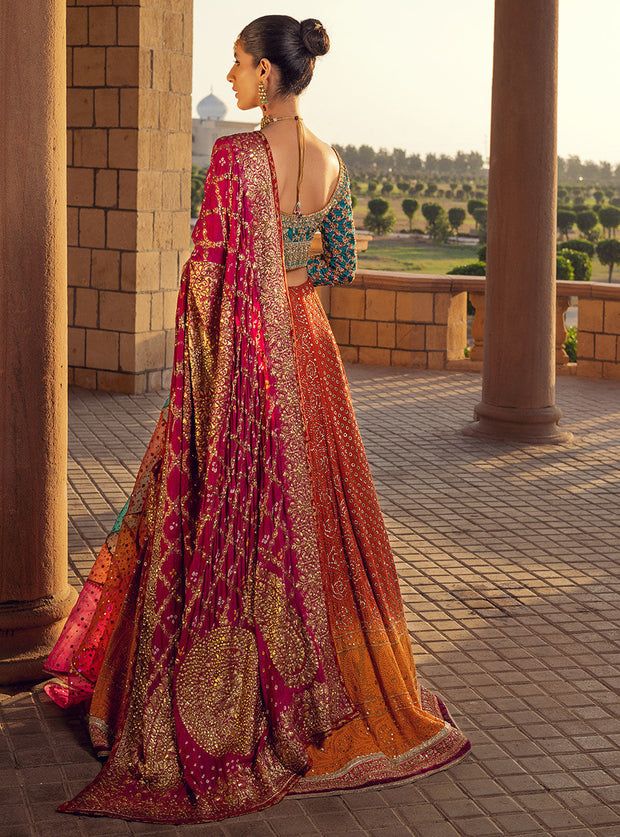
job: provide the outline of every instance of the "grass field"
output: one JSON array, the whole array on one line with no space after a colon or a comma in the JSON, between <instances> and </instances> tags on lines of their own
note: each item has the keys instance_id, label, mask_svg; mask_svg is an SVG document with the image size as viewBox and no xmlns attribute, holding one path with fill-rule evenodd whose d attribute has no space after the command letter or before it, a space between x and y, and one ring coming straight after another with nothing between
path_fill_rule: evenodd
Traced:
<instances>
[{"instance_id":1,"label":"grass field","mask_svg":"<svg viewBox=\"0 0 620 837\"><path fill-rule=\"evenodd\" d=\"M454 244L436 245L431 242L427 243L415 238L410 245L404 238L393 239L376 237L369 242L367 250L359 254L358 263L359 268L445 275L452 267L477 261L477 246ZM607 282L608 267L602 266L595 256L592 266L592 281ZM620 268L615 267L613 281L620 281Z\"/></svg>"},{"instance_id":2,"label":"grass field","mask_svg":"<svg viewBox=\"0 0 620 837\"><path fill-rule=\"evenodd\" d=\"M477 260L477 246L470 247L456 244L436 245L431 242L427 244L416 239L409 246L405 239L376 238L369 243L368 250L360 254L359 260L360 266L371 269L443 274L456 265L469 263ZM467 201L441 197L427 197L418 195L414 197L418 202L418 208L412 219L413 228L426 230L426 222L421 211L422 204L426 202L439 203L446 211L453 206L462 207L467 213ZM385 198L396 217L396 221L393 232L405 231L409 229L409 221L402 211L401 204L406 195L400 193ZM354 210L354 219L356 228L364 229L364 220L368 212L367 205L370 196L364 192L357 195L358 203ZM592 261L592 281L608 282L608 267L601 265L595 255ZM470 215L466 213L466 218L460 230L460 234L475 233L475 223ZM620 266L616 266L614 270L613 281L620 282ZM448 183L439 183L439 188L448 188ZM578 231L570 237L582 237Z\"/></svg>"},{"instance_id":3,"label":"grass field","mask_svg":"<svg viewBox=\"0 0 620 837\"><path fill-rule=\"evenodd\" d=\"M384 239L376 238L369 242L367 251L360 252L358 262L360 268L421 273L445 274L456 265L477 261L477 247L455 244L437 245L416 240L409 245L404 239Z\"/></svg>"}]
</instances>

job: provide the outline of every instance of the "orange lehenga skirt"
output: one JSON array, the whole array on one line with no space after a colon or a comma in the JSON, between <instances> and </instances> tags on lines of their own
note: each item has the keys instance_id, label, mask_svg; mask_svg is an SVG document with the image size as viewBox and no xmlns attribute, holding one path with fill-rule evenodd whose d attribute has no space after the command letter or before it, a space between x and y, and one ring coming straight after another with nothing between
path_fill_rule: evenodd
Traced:
<instances>
[{"instance_id":1,"label":"orange lehenga skirt","mask_svg":"<svg viewBox=\"0 0 620 837\"><path fill-rule=\"evenodd\" d=\"M145 602L138 564L145 559L141 550L158 524L153 518L169 412L166 401L140 466L133 491L99 553L77 603L45 668L60 677L45 684L47 695L64 707L88 699L88 728L96 753L111 756L96 779L73 799L58 806L61 812L100 814L156 822L201 822L264 808L287 795L338 792L377 784L401 783L447 768L467 755L472 745L454 722L440 697L419 685L393 556L352 403L348 382L337 345L316 289L309 279L302 285L288 288L294 356L310 473L324 603L330 637L341 682L337 687L335 670L325 669L326 703L333 702L332 715L340 719L326 735L307 736L307 768L294 776L272 757L261 765L250 791L241 790L201 804L180 780L173 733L168 730L166 717L181 713L184 727L199 740L211 741L217 733L217 709L227 697L201 693L201 681L217 684L218 666L245 665L250 657L227 658L227 644L204 651L199 669L189 672L182 705L179 691L175 708L168 687L161 685L149 704L147 719L122 708L128 682L146 694L145 676L131 671L142 641L135 616ZM147 758L144 741L130 751L128 738L141 739L136 731L143 724L162 740ZM343 684L353 711L337 697ZM172 664L164 657L158 661L163 670ZM105 772L111 760L123 766ZM146 612L159 631L157 618ZM122 726L122 742L115 741Z\"/></svg>"},{"instance_id":2,"label":"orange lehenga skirt","mask_svg":"<svg viewBox=\"0 0 620 837\"><path fill-rule=\"evenodd\" d=\"M330 631L346 688L362 715L331 734L321 748L312 748L312 768L294 789L298 793L334 791L411 778L446 767L463 757L471 749L468 740L455 726L441 698L419 685L392 552L354 411L348 381L330 324L311 280L289 288L303 414L306 427L315 507L318 515L319 550Z\"/></svg>"}]
</instances>

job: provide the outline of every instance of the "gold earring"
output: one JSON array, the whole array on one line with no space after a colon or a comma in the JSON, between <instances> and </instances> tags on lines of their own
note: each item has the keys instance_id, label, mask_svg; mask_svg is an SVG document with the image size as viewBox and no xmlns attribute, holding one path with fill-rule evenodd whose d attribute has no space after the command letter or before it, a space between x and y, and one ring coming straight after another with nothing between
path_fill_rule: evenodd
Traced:
<instances>
[{"instance_id":1,"label":"gold earring","mask_svg":"<svg viewBox=\"0 0 620 837\"><path fill-rule=\"evenodd\" d=\"M265 110L268 103L266 89L261 81L259 79L258 85L258 89L259 99L261 106L265 106Z\"/></svg>"}]
</instances>

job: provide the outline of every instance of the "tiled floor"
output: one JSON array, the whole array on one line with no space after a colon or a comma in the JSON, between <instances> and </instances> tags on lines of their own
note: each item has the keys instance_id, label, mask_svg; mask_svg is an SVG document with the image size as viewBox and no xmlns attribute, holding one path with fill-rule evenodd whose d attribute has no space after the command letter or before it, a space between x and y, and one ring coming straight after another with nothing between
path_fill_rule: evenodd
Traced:
<instances>
[{"instance_id":1,"label":"tiled floor","mask_svg":"<svg viewBox=\"0 0 620 837\"><path fill-rule=\"evenodd\" d=\"M267 835L343 834L436 837L452 835L620 835L620 615L619 611L620 561L620 383L559 378L557 400L564 413L561 425L574 431L575 443L568 447L519 445L486 442L460 434L481 394L479 375L348 366L354 401L396 555L422 680L443 694L457 721L473 740L473 755L452 769L401 787L300 800L289 799L262 814L210 825L171 827L54 813L56 804L78 791L98 770L77 715L59 710L41 691L5 690L1 711L5 724L0 740L0 835L142 834ZM92 557L124 502L166 393L135 397L97 394L75 389L71 393L69 488L71 577L78 586L87 573Z\"/></svg>"}]
</instances>

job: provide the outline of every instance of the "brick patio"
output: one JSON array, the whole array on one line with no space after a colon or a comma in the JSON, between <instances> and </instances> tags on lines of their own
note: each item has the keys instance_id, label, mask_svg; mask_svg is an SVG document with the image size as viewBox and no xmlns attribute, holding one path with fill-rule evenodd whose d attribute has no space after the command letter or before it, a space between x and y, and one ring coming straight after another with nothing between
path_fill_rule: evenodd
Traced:
<instances>
[{"instance_id":1,"label":"brick patio","mask_svg":"<svg viewBox=\"0 0 620 837\"><path fill-rule=\"evenodd\" d=\"M620 383L561 377L556 384L565 427L576 433L573 447L519 447L509 443L480 441L460 434L480 397L479 375L347 365L356 409L398 564L422 681L443 694L456 719L473 741L473 754L452 769L401 787L285 801L260 814L208 825L174 827L55 813L56 804L77 792L99 769L77 713L60 711L41 690L5 689L1 697L0 770L0 836L99 834L194 834L250 837L321 834L431 837L503 835L618 835L620 831L620 692L620 534L617 522L620 493ZM122 396L73 388L70 393L69 529L72 583L80 587L98 548L130 491L145 446L167 392Z\"/></svg>"}]
</instances>

